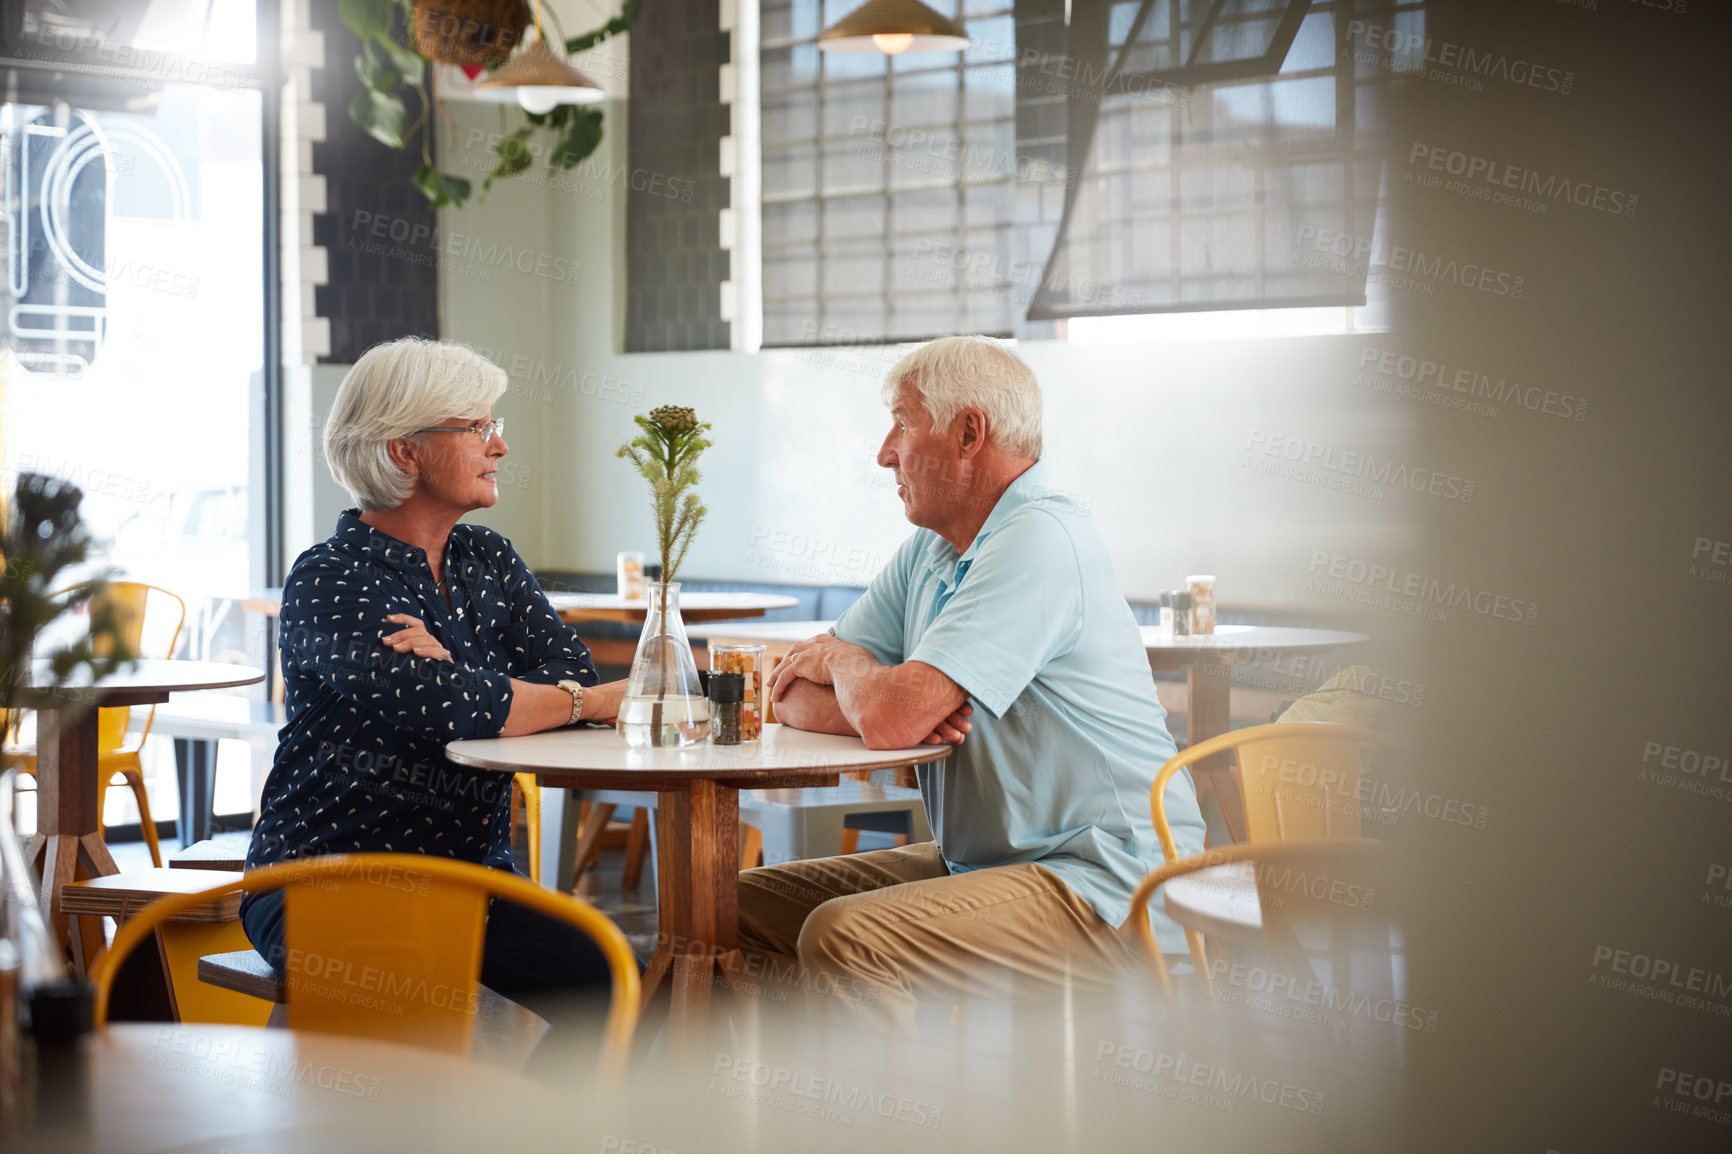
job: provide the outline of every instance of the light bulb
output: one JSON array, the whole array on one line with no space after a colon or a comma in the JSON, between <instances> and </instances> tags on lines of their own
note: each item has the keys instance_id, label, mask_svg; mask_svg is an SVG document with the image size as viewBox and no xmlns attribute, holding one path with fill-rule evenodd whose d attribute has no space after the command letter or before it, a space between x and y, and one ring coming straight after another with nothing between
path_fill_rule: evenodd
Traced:
<instances>
[{"instance_id":1,"label":"light bulb","mask_svg":"<svg viewBox=\"0 0 1732 1154\"><path fill-rule=\"evenodd\" d=\"M542 115L549 113L560 104L562 91L559 87L549 86L525 85L517 88L517 98L521 107L528 113Z\"/></svg>"},{"instance_id":2,"label":"light bulb","mask_svg":"<svg viewBox=\"0 0 1732 1154\"><path fill-rule=\"evenodd\" d=\"M913 34L904 33L894 34L873 34L872 39L874 46L887 55L894 55L906 51L912 46L914 39Z\"/></svg>"}]
</instances>

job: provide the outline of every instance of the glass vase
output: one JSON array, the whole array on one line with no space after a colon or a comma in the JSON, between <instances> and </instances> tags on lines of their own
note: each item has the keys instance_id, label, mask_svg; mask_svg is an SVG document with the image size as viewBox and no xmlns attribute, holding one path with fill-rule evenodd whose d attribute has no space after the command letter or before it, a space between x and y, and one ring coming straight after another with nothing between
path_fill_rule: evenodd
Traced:
<instances>
[{"instance_id":1,"label":"glass vase","mask_svg":"<svg viewBox=\"0 0 1732 1154\"><path fill-rule=\"evenodd\" d=\"M701 687L696 666L679 610L679 583L652 582L648 584L649 608L619 713L617 729L631 747L679 748L704 740L709 731L709 706Z\"/></svg>"}]
</instances>

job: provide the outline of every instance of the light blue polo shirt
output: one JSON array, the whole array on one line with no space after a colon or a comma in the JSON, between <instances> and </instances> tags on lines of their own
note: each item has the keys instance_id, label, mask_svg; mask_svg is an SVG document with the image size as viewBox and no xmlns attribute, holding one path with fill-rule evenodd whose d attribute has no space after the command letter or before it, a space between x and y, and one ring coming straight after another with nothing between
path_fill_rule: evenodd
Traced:
<instances>
[{"instance_id":1,"label":"light blue polo shirt","mask_svg":"<svg viewBox=\"0 0 1732 1154\"><path fill-rule=\"evenodd\" d=\"M964 555L928 528L919 530L904 542L865 593L835 624L835 636L868 649L881 664L924 661L960 684L975 707L972 732L944 765L920 768L919 780L932 828L951 873L1035 861L1058 876L1114 927L1125 923L1134 886L1164 861L1151 819L1149 797L1155 774L1175 752L1134 616L1119 589L1102 536L1074 500L1049 488L1039 461L1010 484ZM1202 851L1204 828L1189 775L1180 772L1165 789L1166 812L1181 857ZM1152 920L1163 951L1183 952L1183 934L1157 907Z\"/></svg>"}]
</instances>

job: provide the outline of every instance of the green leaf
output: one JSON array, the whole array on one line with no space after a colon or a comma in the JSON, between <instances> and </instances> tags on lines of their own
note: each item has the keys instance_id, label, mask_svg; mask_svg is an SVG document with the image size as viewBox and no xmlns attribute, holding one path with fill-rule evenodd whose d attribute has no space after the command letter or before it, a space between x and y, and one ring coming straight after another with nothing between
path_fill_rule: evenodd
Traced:
<instances>
[{"instance_id":1,"label":"green leaf","mask_svg":"<svg viewBox=\"0 0 1732 1154\"><path fill-rule=\"evenodd\" d=\"M575 109L571 121L555 147L549 159L550 165L562 169L571 169L593 152L603 139L603 118L600 110L590 108L586 109Z\"/></svg>"},{"instance_id":2,"label":"green leaf","mask_svg":"<svg viewBox=\"0 0 1732 1154\"><path fill-rule=\"evenodd\" d=\"M389 32L392 14L392 0L339 0L338 5L339 14L344 23L363 41L384 36Z\"/></svg>"},{"instance_id":3,"label":"green leaf","mask_svg":"<svg viewBox=\"0 0 1732 1154\"><path fill-rule=\"evenodd\" d=\"M421 165L412 177L412 182L434 207L450 206L461 207L471 194L471 182L465 178L440 172L429 165Z\"/></svg>"},{"instance_id":4,"label":"green leaf","mask_svg":"<svg viewBox=\"0 0 1732 1154\"><path fill-rule=\"evenodd\" d=\"M363 87L355 93L348 106L348 111L352 121L382 143L392 148L401 149L405 147L404 135L408 124L407 111L402 101L395 96Z\"/></svg>"},{"instance_id":5,"label":"green leaf","mask_svg":"<svg viewBox=\"0 0 1732 1154\"><path fill-rule=\"evenodd\" d=\"M401 74L382 59L375 41L365 41L362 45L362 54L355 59L356 72L365 86L381 93L391 93L401 79Z\"/></svg>"},{"instance_id":6,"label":"green leaf","mask_svg":"<svg viewBox=\"0 0 1732 1154\"><path fill-rule=\"evenodd\" d=\"M388 58L390 65L412 83L417 84L424 83L426 60L412 49L399 44L387 36L382 36L373 39L372 44Z\"/></svg>"},{"instance_id":7,"label":"green leaf","mask_svg":"<svg viewBox=\"0 0 1732 1154\"><path fill-rule=\"evenodd\" d=\"M585 50L614 35L629 31L641 8L643 0L626 0L622 8L620 16L613 18L600 27L590 32L568 39L565 44L568 56Z\"/></svg>"},{"instance_id":8,"label":"green leaf","mask_svg":"<svg viewBox=\"0 0 1732 1154\"><path fill-rule=\"evenodd\" d=\"M490 172L483 185L484 192L490 188L494 180L514 176L528 169L533 162L534 157L529 144L529 139L534 130L533 126L527 125L519 128L496 145L495 152L499 159L494 169Z\"/></svg>"}]
</instances>

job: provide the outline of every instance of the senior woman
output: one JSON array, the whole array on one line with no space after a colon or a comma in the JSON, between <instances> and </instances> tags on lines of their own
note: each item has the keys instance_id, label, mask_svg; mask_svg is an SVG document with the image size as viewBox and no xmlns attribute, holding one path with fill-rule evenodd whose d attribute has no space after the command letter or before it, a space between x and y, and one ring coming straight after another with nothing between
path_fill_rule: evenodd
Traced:
<instances>
[{"instance_id":1,"label":"senior woman","mask_svg":"<svg viewBox=\"0 0 1732 1154\"><path fill-rule=\"evenodd\" d=\"M376 346L361 356L338 390L324 435L326 461L359 507L341 513L333 536L299 556L285 583L280 629L287 715L247 859L248 868L323 854L355 852L423 853L511 869L510 776L458 766L443 753L449 740L521 735L616 716L625 683L601 684L584 643L554 612L525 563L500 533L458 519L498 502L496 471L508 449L491 407L506 387L506 373L466 346L405 338ZM480 980L497 992L544 1010L557 995L607 988L608 970L597 947L575 928L496 900L488 916ZM285 954L282 893L251 896L242 906L243 926L254 947L280 971Z\"/></svg>"}]
</instances>

